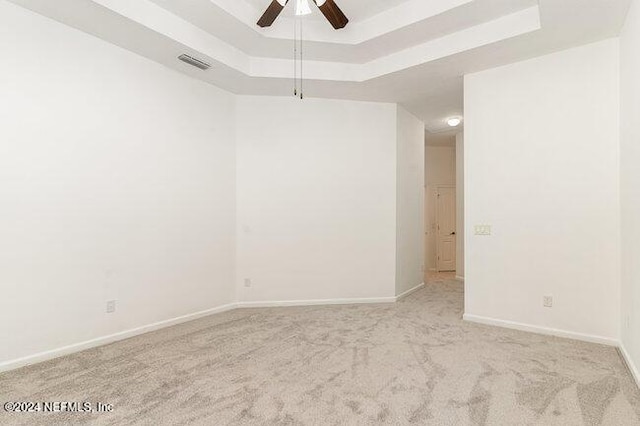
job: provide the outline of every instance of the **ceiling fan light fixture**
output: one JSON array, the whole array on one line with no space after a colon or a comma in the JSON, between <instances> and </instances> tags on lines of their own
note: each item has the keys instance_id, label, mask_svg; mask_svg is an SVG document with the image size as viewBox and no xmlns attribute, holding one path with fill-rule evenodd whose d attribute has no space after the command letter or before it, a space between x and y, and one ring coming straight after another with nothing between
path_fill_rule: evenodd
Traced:
<instances>
[{"instance_id":1,"label":"ceiling fan light fixture","mask_svg":"<svg viewBox=\"0 0 640 426\"><path fill-rule=\"evenodd\" d=\"M296 7L296 13L295 11L296 16L301 16L308 15L312 13L310 7L308 3L308 0L297 0Z\"/></svg>"},{"instance_id":2,"label":"ceiling fan light fixture","mask_svg":"<svg viewBox=\"0 0 640 426\"><path fill-rule=\"evenodd\" d=\"M349 20L335 2L335 0L312 0L314 4L324 16L331 25L337 30L344 28L349 22ZM257 22L257 25L262 28L270 27L289 3L289 0L271 0L271 2L263 14ZM295 15L297 17L311 14L312 10L310 6L309 0L294 0L296 4Z\"/></svg>"}]
</instances>

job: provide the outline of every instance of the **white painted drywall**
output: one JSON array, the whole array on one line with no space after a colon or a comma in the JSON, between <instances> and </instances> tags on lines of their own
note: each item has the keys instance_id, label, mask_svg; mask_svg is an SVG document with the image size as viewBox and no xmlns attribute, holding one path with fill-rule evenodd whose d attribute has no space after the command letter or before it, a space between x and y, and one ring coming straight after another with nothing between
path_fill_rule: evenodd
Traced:
<instances>
[{"instance_id":1,"label":"white painted drywall","mask_svg":"<svg viewBox=\"0 0 640 426\"><path fill-rule=\"evenodd\" d=\"M426 257L426 267L430 270L435 270L437 265L436 239L437 233L436 211L437 197L437 185L456 185L456 150L454 146L429 146L427 138L427 145L425 151L425 174L426 196L426 207L425 211L427 228L425 253Z\"/></svg>"},{"instance_id":2,"label":"white painted drywall","mask_svg":"<svg viewBox=\"0 0 640 426\"><path fill-rule=\"evenodd\" d=\"M397 193L396 268L396 295L400 295L418 286L424 282L424 274L423 270L425 262L424 247L425 206L423 185L425 172L424 151L424 123L403 108L398 105L397 110L397 174L396 189Z\"/></svg>"},{"instance_id":3,"label":"white painted drywall","mask_svg":"<svg viewBox=\"0 0 640 426\"><path fill-rule=\"evenodd\" d=\"M619 96L618 39L611 39L554 54L466 76L465 81L465 224L471 232L475 225L492 225L492 236L466 236L465 315L518 323L617 341L619 337L620 300ZM543 295L554 296L554 308L543 307Z\"/></svg>"},{"instance_id":4,"label":"white painted drywall","mask_svg":"<svg viewBox=\"0 0 640 426\"><path fill-rule=\"evenodd\" d=\"M245 302L395 297L396 216L396 105L332 100L239 96L237 100L237 182L238 264L237 273L238 301ZM251 287L245 287L244 279L251 279Z\"/></svg>"},{"instance_id":5,"label":"white painted drywall","mask_svg":"<svg viewBox=\"0 0 640 426\"><path fill-rule=\"evenodd\" d=\"M425 170L425 185L436 184L455 185L456 181L456 163L455 146L430 146L427 140L427 145L425 151L425 162L427 166Z\"/></svg>"},{"instance_id":6,"label":"white painted drywall","mask_svg":"<svg viewBox=\"0 0 640 426\"><path fill-rule=\"evenodd\" d=\"M231 303L234 299L235 190L233 96L214 87L192 79L136 55L6 2L0 2L0 118L0 285L0 363L78 343ZM117 299L117 312L106 315L106 300Z\"/></svg>"},{"instance_id":7,"label":"white painted drywall","mask_svg":"<svg viewBox=\"0 0 640 426\"><path fill-rule=\"evenodd\" d=\"M464 132L461 132L456 135L456 227L457 231L456 246L456 277L459 279L464 279L464 243L465 237L464 214Z\"/></svg>"},{"instance_id":8,"label":"white painted drywall","mask_svg":"<svg viewBox=\"0 0 640 426\"><path fill-rule=\"evenodd\" d=\"M640 382L640 166L640 54L640 2L636 0L632 3L620 40L621 47L621 172L622 286L622 343L635 371L636 377Z\"/></svg>"}]
</instances>

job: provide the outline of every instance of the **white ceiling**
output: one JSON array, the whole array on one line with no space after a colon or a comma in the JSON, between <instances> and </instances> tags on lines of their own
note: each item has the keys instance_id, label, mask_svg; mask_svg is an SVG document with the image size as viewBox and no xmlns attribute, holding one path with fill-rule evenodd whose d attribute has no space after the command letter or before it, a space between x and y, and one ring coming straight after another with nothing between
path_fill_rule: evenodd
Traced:
<instances>
[{"instance_id":1,"label":"white ceiling","mask_svg":"<svg viewBox=\"0 0 640 426\"><path fill-rule=\"evenodd\" d=\"M335 31L313 5L314 15L303 18L305 45L305 96L400 103L424 121L428 130L433 133L451 131L446 125L446 117L463 114L462 75L618 35L631 0L335 0L351 21L344 30ZM15 3L99 37L189 75L239 94L292 96L293 3L271 28L261 29L254 24L272 0L11 0ZM210 70L202 72L175 59L184 52L214 64Z\"/></svg>"}]
</instances>

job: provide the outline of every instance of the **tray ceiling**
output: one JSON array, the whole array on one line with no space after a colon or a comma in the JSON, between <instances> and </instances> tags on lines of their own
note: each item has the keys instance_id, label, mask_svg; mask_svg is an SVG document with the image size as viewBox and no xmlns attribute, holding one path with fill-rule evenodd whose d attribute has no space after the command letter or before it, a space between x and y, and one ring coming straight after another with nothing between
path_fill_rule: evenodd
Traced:
<instances>
[{"instance_id":1,"label":"tray ceiling","mask_svg":"<svg viewBox=\"0 0 640 426\"><path fill-rule=\"evenodd\" d=\"M335 31L318 12L304 18L306 96L401 103L425 122L430 132L447 131L446 117L463 114L462 75L617 35L623 23L630 0L339 0L338 4L352 21L344 30ZM291 93L292 66L293 6L269 28L263 29L254 25L271 0L47 0L9 0L15 3L99 37L194 77L239 94L287 96ZM194 69L176 59L182 52L209 62L214 66L206 72Z\"/></svg>"}]
</instances>

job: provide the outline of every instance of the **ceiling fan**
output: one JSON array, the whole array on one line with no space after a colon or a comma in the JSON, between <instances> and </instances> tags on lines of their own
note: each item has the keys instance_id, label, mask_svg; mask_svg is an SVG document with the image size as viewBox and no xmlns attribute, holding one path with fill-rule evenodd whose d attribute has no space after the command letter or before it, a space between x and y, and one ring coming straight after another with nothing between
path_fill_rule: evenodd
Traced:
<instances>
[{"instance_id":1,"label":"ceiling fan","mask_svg":"<svg viewBox=\"0 0 640 426\"><path fill-rule=\"evenodd\" d=\"M345 27L349 21L342 11L333 0L312 0L335 29L340 29ZM261 27L270 27L290 0L273 0L257 23ZM308 2L308 0L294 0L296 3L296 16L305 15L311 13Z\"/></svg>"}]
</instances>

